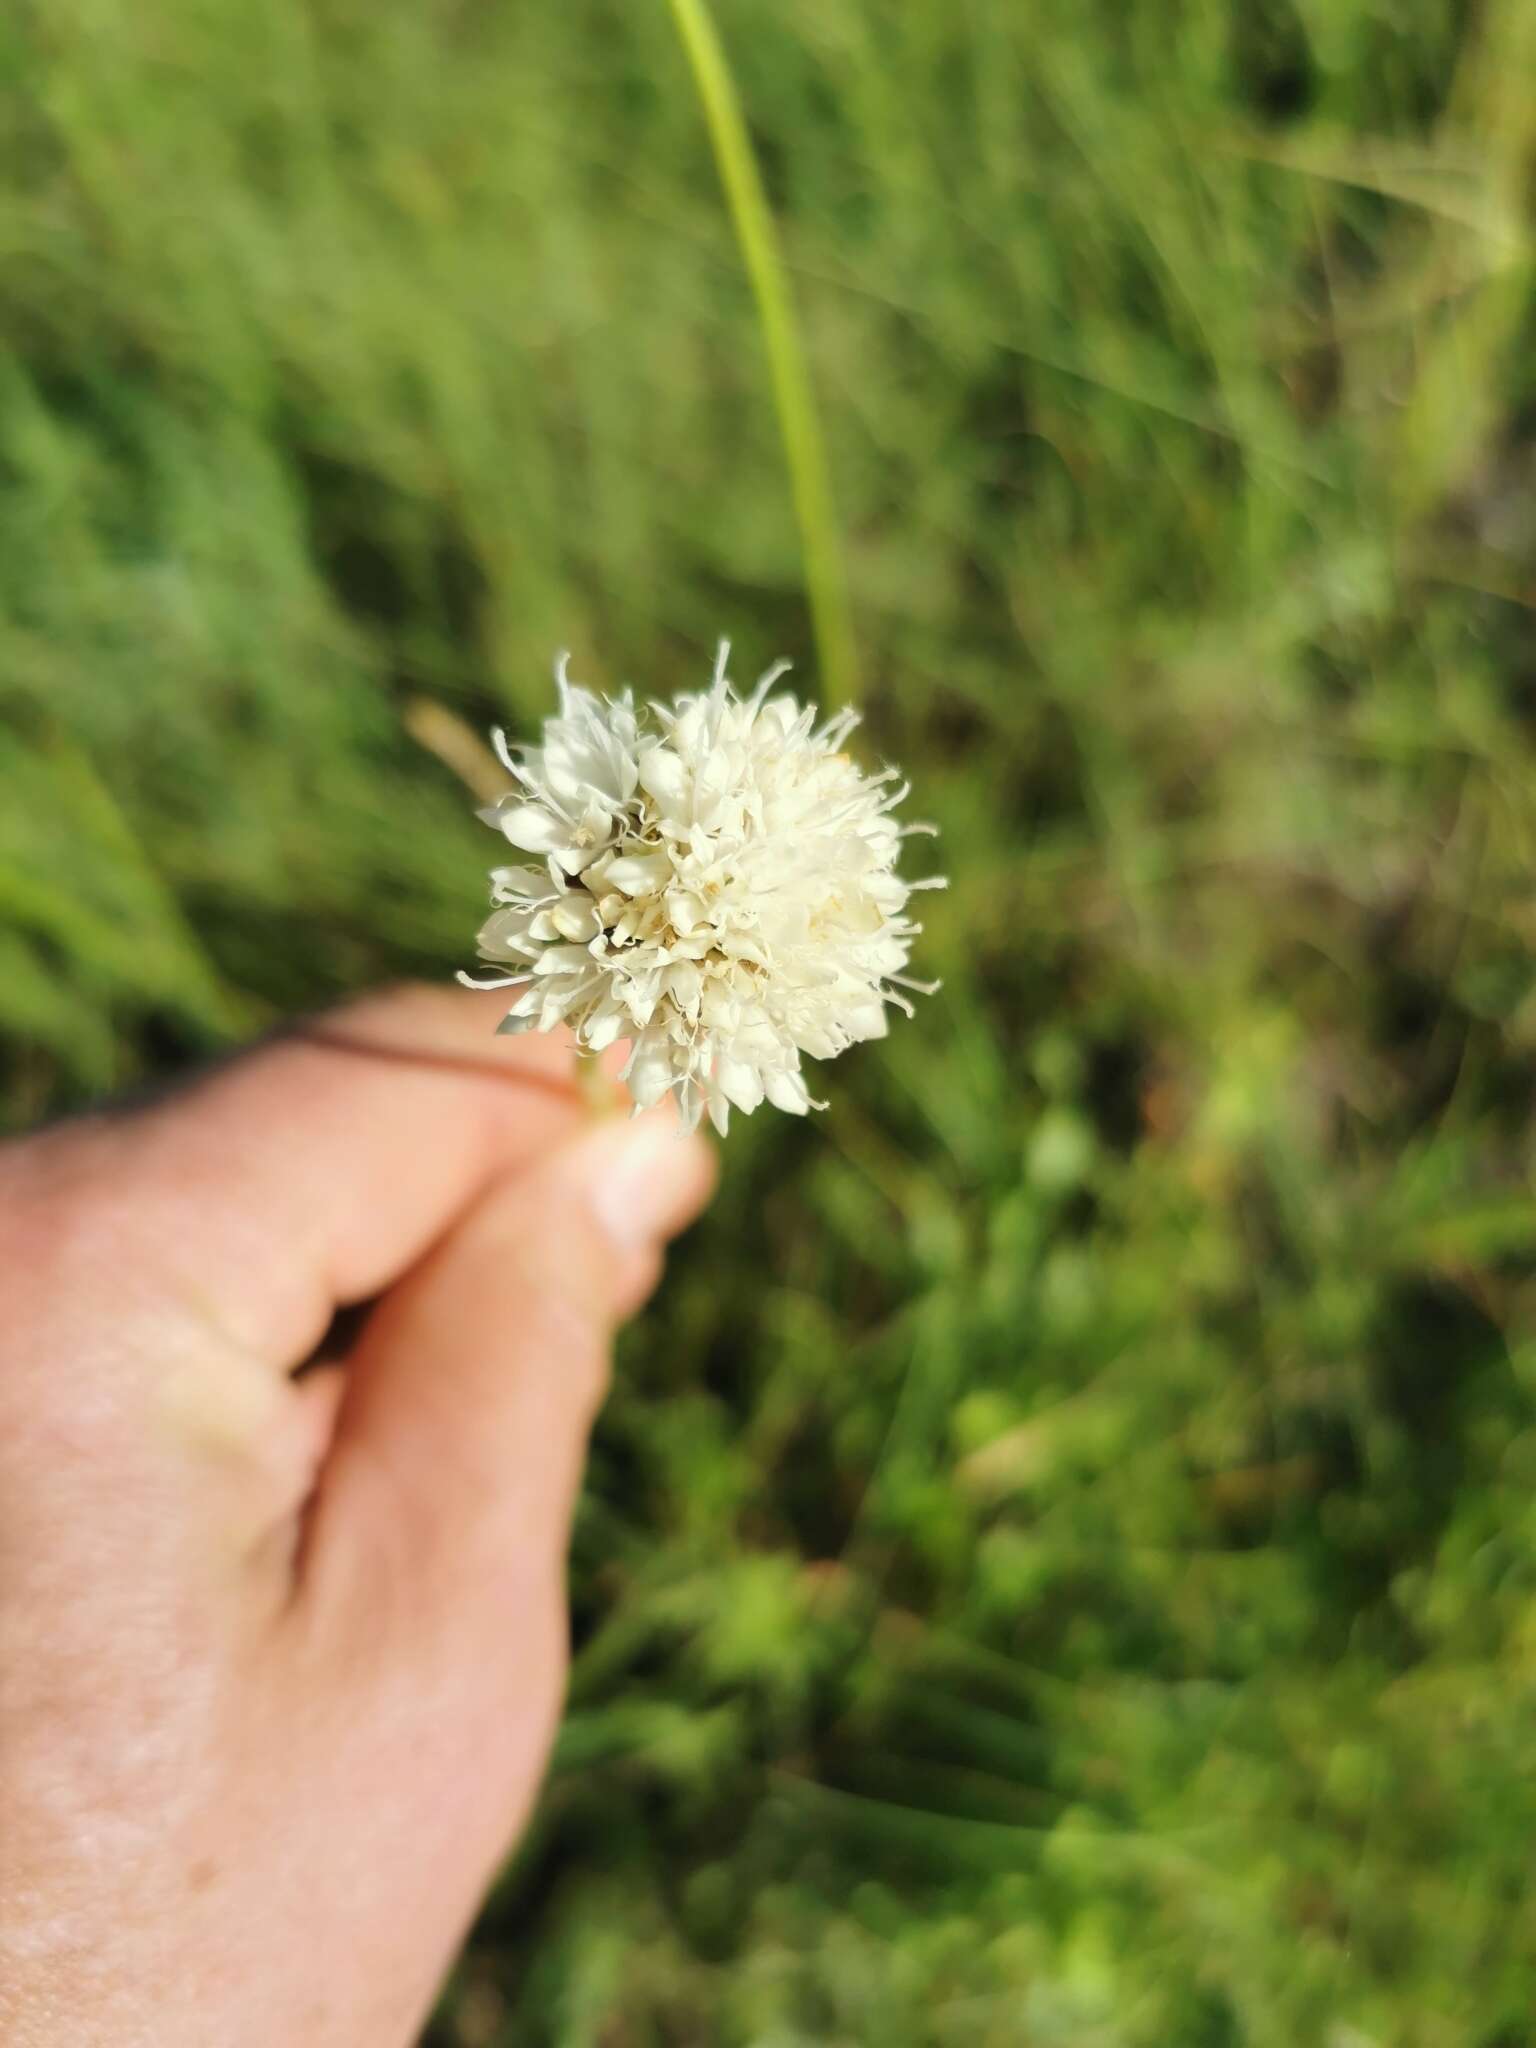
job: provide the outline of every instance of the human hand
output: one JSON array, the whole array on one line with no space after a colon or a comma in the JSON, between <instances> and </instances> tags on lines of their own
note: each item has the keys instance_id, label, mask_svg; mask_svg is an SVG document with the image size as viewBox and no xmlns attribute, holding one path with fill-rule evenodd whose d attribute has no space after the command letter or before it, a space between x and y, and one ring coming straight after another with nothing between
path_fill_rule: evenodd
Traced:
<instances>
[{"instance_id":1,"label":"human hand","mask_svg":"<svg viewBox=\"0 0 1536 2048\"><path fill-rule=\"evenodd\" d=\"M153 1106L92 1117L0 1148L0 2039L19 2048L395 2048L414 2039L489 1877L529 1812L558 1716L566 1661L565 1548L589 1424L604 1387L611 1330L654 1286L663 1242L702 1206L712 1179L706 1148L676 1136L665 1113L593 1124L573 1087L570 1051L549 1039L487 1040L496 1000L412 989L370 999L296 1030ZM348 1358L295 1376L343 1305L377 1300Z\"/></svg>"}]
</instances>

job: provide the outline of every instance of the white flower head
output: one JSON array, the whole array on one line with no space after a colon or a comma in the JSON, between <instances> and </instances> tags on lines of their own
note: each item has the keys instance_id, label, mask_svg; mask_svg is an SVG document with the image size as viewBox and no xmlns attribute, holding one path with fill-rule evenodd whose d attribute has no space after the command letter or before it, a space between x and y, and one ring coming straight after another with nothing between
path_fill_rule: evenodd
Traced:
<instances>
[{"instance_id":1,"label":"white flower head","mask_svg":"<svg viewBox=\"0 0 1536 2048\"><path fill-rule=\"evenodd\" d=\"M516 786L479 815L533 863L492 870L492 913L479 934L480 956L502 970L483 986L517 988L502 1032L570 1028L581 1048L595 1053L621 1037L632 1042L623 1075L639 1109L676 1090L683 1123L692 1129L705 1110L723 1134L733 1105L747 1114L765 1100L797 1115L815 1106L801 1072L802 1055L824 1060L886 1032L888 1004L912 1012L903 990L932 991L904 973L918 926L905 915L912 890L944 886L941 877L908 882L895 871L903 836L934 829L892 817L908 790L893 768L866 775L842 749L858 715L846 710L818 725L816 710L775 689L789 664L771 668L744 701L727 678L728 643L721 644L711 688L637 713L630 695L604 700L569 682L565 655L555 665L560 701L538 744L512 750L498 731L497 752Z\"/></svg>"}]
</instances>

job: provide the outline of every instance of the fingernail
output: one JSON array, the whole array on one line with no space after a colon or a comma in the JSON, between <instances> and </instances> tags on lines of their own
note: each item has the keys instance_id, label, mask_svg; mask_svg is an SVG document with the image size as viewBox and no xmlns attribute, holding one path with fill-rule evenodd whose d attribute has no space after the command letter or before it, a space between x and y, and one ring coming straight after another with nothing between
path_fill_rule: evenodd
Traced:
<instances>
[{"instance_id":1,"label":"fingernail","mask_svg":"<svg viewBox=\"0 0 1536 2048\"><path fill-rule=\"evenodd\" d=\"M630 1122L604 1122L573 1147L572 1164L583 1184L585 1196L600 1228L623 1251L653 1246L692 1215L702 1192L697 1140L683 1137L671 1117L648 1115Z\"/></svg>"}]
</instances>

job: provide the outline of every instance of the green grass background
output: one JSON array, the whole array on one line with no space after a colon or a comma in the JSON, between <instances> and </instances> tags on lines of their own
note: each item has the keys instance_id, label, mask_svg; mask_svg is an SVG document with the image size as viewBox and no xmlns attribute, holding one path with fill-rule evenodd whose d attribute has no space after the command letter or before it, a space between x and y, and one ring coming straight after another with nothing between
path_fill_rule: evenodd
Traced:
<instances>
[{"instance_id":1,"label":"green grass background","mask_svg":"<svg viewBox=\"0 0 1536 2048\"><path fill-rule=\"evenodd\" d=\"M804 1127L766 1112L730 1139L722 1196L626 1349L577 1532L572 1706L538 1825L489 1906L431 2037L437 2048L968 2044L966 2048L1517 2048L1536 2037L1536 1206L1529 1183L1536 1059L1536 293L1536 4L1531 0L719 0L717 15L783 237L840 511L870 748L908 766L952 877L919 952L945 993L827 1077L832 1109ZM692 685L726 631L746 672L812 649L805 576L755 315L675 28L660 0L17 1L0 22L0 1098L12 1125L226 1045L284 1013L403 972L445 977L470 951L490 848L453 776L406 733L413 701L531 729L556 647L601 687Z\"/></svg>"}]
</instances>

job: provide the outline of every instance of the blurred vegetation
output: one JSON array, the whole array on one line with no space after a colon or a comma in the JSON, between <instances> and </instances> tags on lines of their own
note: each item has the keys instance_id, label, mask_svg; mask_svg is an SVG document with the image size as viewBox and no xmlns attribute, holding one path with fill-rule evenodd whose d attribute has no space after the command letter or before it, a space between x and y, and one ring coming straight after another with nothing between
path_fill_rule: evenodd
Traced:
<instances>
[{"instance_id":1,"label":"blurred vegetation","mask_svg":"<svg viewBox=\"0 0 1536 2048\"><path fill-rule=\"evenodd\" d=\"M718 0L717 15L786 244L844 532L871 747L911 768L952 878L920 952L947 987L885 1045L848 1057L809 1127L764 1114L731 1139L723 1196L628 1348L576 1538L573 1706L535 1835L490 1905L433 2033L441 2048L1004 2044L1032 2048L1521 2048L1536 2012L1536 1202L1532 1198L1536 797L1536 0L1029 0ZM661 3L18 0L0 24L0 1048L0 1099L12 1124L202 1054L287 1011L404 971L444 977L469 951L488 848L453 777L405 729L421 697L478 726L540 717L556 646L593 682L675 691L731 633L744 672L810 649L804 579L757 327L686 66Z\"/></svg>"}]
</instances>

